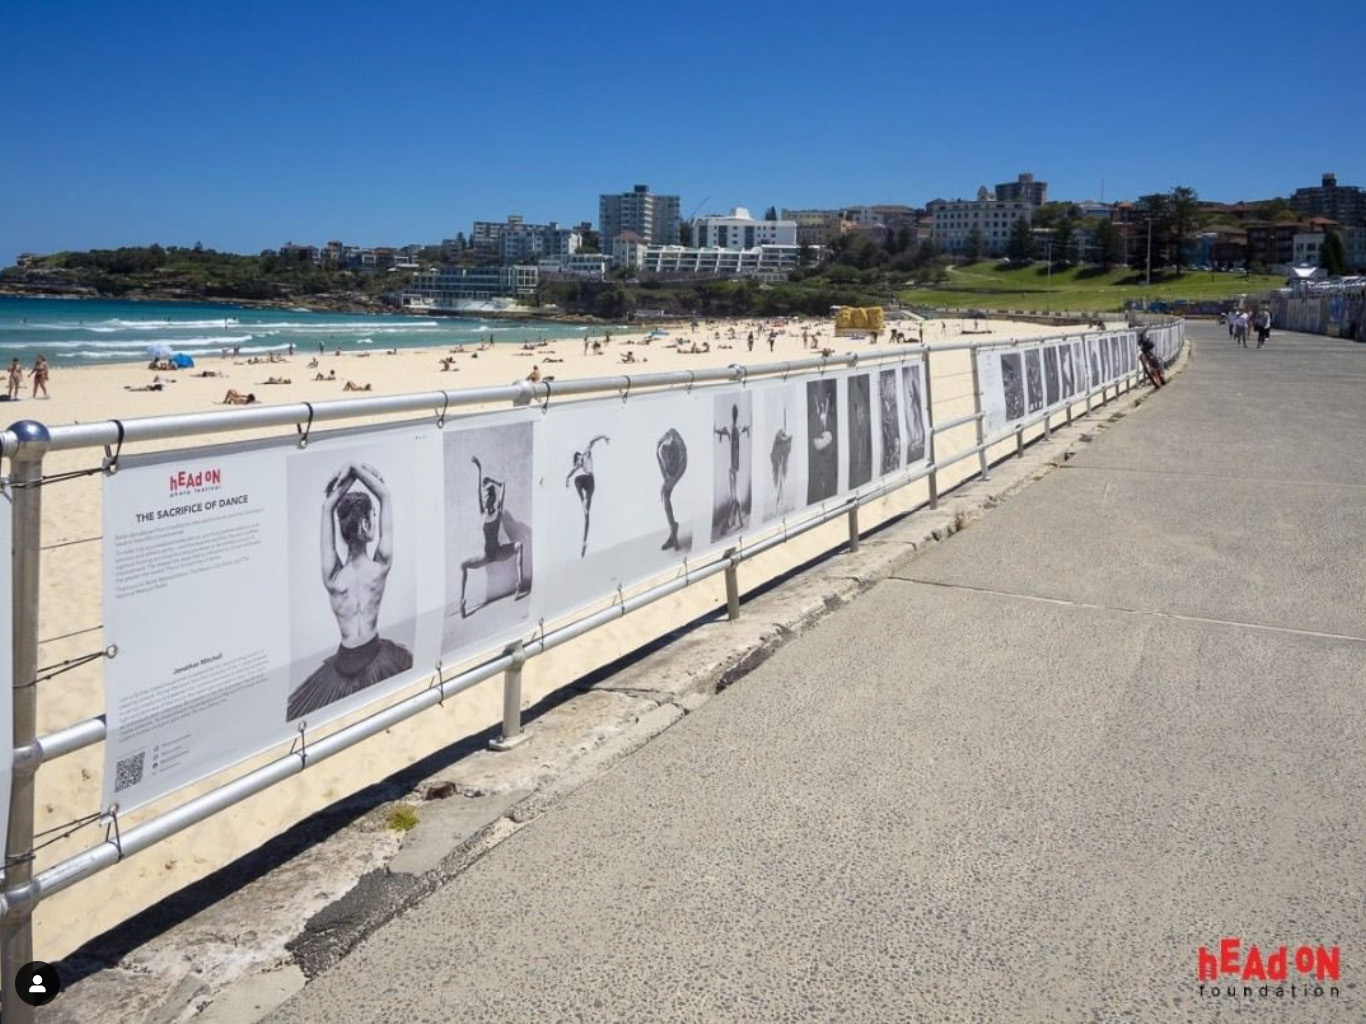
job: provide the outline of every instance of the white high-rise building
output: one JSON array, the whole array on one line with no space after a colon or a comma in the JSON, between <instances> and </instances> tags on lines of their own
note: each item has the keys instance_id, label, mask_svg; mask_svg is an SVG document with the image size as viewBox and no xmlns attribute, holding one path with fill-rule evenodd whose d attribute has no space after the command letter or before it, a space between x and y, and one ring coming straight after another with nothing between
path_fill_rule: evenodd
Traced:
<instances>
[{"instance_id":1,"label":"white high-rise building","mask_svg":"<svg viewBox=\"0 0 1366 1024\"><path fill-rule=\"evenodd\" d=\"M599 230L604 246L624 232L634 233L650 244L670 245L679 243L681 197L651 193L649 185L636 185L631 192L617 195L601 194L599 204Z\"/></svg>"},{"instance_id":2,"label":"white high-rise building","mask_svg":"<svg viewBox=\"0 0 1366 1024\"><path fill-rule=\"evenodd\" d=\"M755 220L745 207L734 207L727 216L707 216L694 220L694 247L733 250L748 250L767 245L797 246L797 222L793 220Z\"/></svg>"}]
</instances>

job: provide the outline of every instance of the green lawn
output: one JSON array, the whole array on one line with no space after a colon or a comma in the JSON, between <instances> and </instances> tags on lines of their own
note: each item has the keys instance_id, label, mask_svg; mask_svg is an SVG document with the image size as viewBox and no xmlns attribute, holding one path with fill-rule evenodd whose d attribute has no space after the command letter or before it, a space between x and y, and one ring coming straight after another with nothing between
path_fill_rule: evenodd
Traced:
<instances>
[{"instance_id":1,"label":"green lawn","mask_svg":"<svg viewBox=\"0 0 1366 1024\"><path fill-rule=\"evenodd\" d=\"M1165 301L1229 299L1241 294L1253 295L1282 287L1285 281L1277 276L1188 271L1179 277L1155 272L1150 286L1145 286L1143 270L1119 269L1106 272L1097 267L1056 270L1050 276L1044 263L999 270L995 261L986 261L949 269L949 281L937 286L900 291L897 295L907 304L968 308L1089 311L1120 311L1127 300Z\"/></svg>"}]
</instances>

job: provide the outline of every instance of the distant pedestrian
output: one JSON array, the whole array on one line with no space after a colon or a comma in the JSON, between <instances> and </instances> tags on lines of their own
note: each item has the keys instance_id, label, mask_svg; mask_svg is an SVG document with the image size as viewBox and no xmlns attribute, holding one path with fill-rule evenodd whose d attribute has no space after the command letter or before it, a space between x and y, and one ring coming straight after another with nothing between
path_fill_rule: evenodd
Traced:
<instances>
[{"instance_id":1,"label":"distant pedestrian","mask_svg":"<svg viewBox=\"0 0 1366 1024\"><path fill-rule=\"evenodd\" d=\"M292 356L295 351L295 344L291 341L288 346L288 355Z\"/></svg>"},{"instance_id":2,"label":"distant pedestrian","mask_svg":"<svg viewBox=\"0 0 1366 1024\"><path fill-rule=\"evenodd\" d=\"M7 396L9 400L14 401L19 400L19 392L22 385L24 374L20 363L17 357L12 360L8 370L8 389Z\"/></svg>"},{"instance_id":3,"label":"distant pedestrian","mask_svg":"<svg viewBox=\"0 0 1366 1024\"><path fill-rule=\"evenodd\" d=\"M1255 318L1255 327L1257 335L1257 347L1262 348L1270 336L1271 330L1271 315L1269 309L1263 309L1258 311Z\"/></svg>"},{"instance_id":4,"label":"distant pedestrian","mask_svg":"<svg viewBox=\"0 0 1366 1024\"><path fill-rule=\"evenodd\" d=\"M30 374L32 378L32 391L33 397L38 398L40 390L43 398L50 398L47 387L47 383L49 375L49 368L45 355L39 354L36 359Z\"/></svg>"},{"instance_id":5,"label":"distant pedestrian","mask_svg":"<svg viewBox=\"0 0 1366 1024\"><path fill-rule=\"evenodd\" d=\"M319 341L318 345L318 349L319 355L325 355L324 341Z\"/></svg>"}]
</instances>

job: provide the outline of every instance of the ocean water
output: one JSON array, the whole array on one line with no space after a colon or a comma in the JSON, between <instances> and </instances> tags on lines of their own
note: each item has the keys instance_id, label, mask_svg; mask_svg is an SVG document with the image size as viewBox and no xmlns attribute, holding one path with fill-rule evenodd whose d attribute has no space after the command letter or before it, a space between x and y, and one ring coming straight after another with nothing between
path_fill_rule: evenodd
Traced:
<instances>
[{"instance_id":1,"label":"ocean water","mask_svg":"<svg viewBox=\"0 0 1366 1024\"><path fill-rule=\"evenodd\" d=\"M626 329L544 322L418 316L316 313L303 310L247 308L229 304L152 302L0 297L0 362L16 357L27 367L42 352L54 367L147 361L158 346L195 357L219 357L226 346L246 355L288 351L291 344L299 353L316 354L321 343L327 351L362 351L427 347L476 346L482 341L511 344L543 340L582 339L586 333Z\"/></svg>"}]
</instances>

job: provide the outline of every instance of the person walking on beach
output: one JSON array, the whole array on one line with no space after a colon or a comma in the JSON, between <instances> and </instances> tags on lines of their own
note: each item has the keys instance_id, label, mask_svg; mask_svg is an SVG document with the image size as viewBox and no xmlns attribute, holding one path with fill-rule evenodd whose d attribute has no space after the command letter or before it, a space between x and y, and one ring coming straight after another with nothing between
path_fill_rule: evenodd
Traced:
<instances>
[{"instance_id":1,"label":"person walking on beach","mask_svg":"<svg viewBox=\"0 0 1366 1024\"><path fill-rule=\"evenodd\" d=\"M16 356L12 361L8 369L8 399L12 401L18 401L24 375L20 362Z\"/></svg>"},{"instance_id":2,"label":"person walking on beach","mask_svg":"<svg viewBox=\"0 0 1366 1024\"><path fill-rule=\"evenodd\" d=\"M30 375L32 379L32 391L33 397L38 398L40 390L43 398L50 398L47 387L49 372L48 364L44 355L39 354L36 358Z\"/></svg>"},{"instance_id":3,"label":"person walking on beach","mask_svg":"<svg viewBox=\"0 0 1366 1024\"><path fill-rule=\"evenodd\" d=\"M582 505L584 518L584 529L581 550L581 558L586 556L586 549L589 530L592 500L595 489L595 479L592 458L592 447L600 441L610 445L610 438L605 435L598 435L590 439L584 450L573 452L572 466L564 481L566 487L573 482Z\"/></svg>"},{"instance_id":4,"label":"person walking on beach","mask_svg":"<svg viewBox=\"0 0 1366 1024\"><path fill-rule=\"evenodd\" d=\"M393 509L389 490L378 470L366 464L346 464L325 485L320 539L322 578L340 634L339 648L289 696L287 720L291 721L411 668L413 655L402 645L378 635L378 618L393 560ZM347 552L345 562L338 555L336 541L339 532Z\"/></svg>"}]
</instances>

